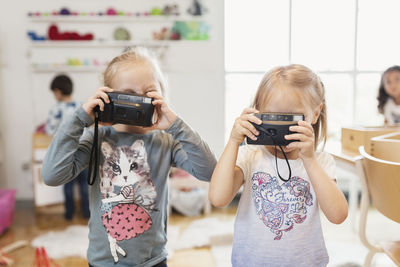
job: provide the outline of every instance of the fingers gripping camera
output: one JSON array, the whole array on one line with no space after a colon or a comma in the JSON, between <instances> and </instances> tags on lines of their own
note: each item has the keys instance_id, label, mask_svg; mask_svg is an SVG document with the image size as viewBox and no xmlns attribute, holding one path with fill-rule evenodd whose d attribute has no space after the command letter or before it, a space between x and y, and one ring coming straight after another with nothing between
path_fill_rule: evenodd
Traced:
<instances>
[{"instance_id":1,"label":"fingers gripping camera","mask_svg":"<svg viewBox=\"0 0 400 267\"><path fill-rule=\"evenodd\" d=\"M105 122L114 124L118 123L131 125L148 127L153 125L154 121L154 110L153 99L148 97L118 92L109 92L108 95L111 103L105 103L104 107L104 111L100 111L97 106L95 110L99 112L99 122Z\"/></svg>"},{"instance_id":2,"label":"fingers gripping camera","mask_svg":"<svg viewBox=\"0 0 400 267\"><path fill-rule=\"evenodd\" d=\"M258 114L253 114L261 120L262 120L262 124L258 125L253 122L254 127L261 133L257 136L257 140L253 140L247 137L246 140L248 144L261 145L276 145L285 146L292 142L297 140L286 140L285 135L293 134L295 132L290 131L289 128L291 126L297 125L299 120L304 120L304 114L275 113L260 113Z\"/></svg>"}]
</instances>

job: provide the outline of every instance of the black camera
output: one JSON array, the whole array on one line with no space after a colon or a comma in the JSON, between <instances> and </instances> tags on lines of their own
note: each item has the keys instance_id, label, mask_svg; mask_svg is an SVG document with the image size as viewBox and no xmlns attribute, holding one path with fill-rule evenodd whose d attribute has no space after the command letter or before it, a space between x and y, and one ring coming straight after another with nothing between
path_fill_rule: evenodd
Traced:
<instances>
[{"instance_id":1,"label":"black camera","mask_svg":"<svg viewBox=\"0 0 400 267\"><path fill-rule=\"evenodd\" d=\"M110 103L105 103L104 107L104 111L100 111L98 105L96 109L99 113L99 122L105 122L114 124L118 123L131 125L148 127L153 125L154 106L152 103L153 99L148 97L138 95L119 92L110 92L106 94L109 96Z\"/></svg>"},{"instance_id":2,"label":"black camera","mask_svg":"<svg viewBox=\"0 0 400 267\"><path fill-rule=\"evenodd\" d=\"M289 127L297 125L299 120L304 120L304 114L278 113L259 113L257 114L253 114L261 120L262 120L262 124L258 125L251 122L260 133L257 137L257 140L253 140L248 137L246 138L247 144L262 145L278 145L285 146L290 143L299 140L286 140L283 136L295 133L289 130Z\"/></svg>"}]
</instances>

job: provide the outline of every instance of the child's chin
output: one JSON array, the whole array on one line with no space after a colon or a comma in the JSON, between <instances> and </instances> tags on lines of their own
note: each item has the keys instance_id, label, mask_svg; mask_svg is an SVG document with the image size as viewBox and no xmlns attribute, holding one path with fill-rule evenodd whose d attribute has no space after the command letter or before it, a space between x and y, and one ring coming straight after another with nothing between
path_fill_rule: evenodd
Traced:
<instances>
[{"instance_id":1,"label":"child's chin","mask_svg":"<svg viewBox=\"0 0 400 267\"><path fill-rule=\"evenodd\" d=\"M283 146L282 148L285 153L289 153L297 149L295 148L288 148L287 146Z\"/></svg>"},{"instance_id":2,"label":"child's chin","mask_svg":"<svg viewBox=\"0 0 400 267\"><path fill-rule=\"evenodd\" d=\"M296 148L289 148L286 146L282 146L282 148L285 153L289 153L296 150ZM264 146L272 153L273 153L275 146L271 146L267 145L268 146ZM277 150L280 151L279 147L276 147Z\"/></svg>"}]
</instances>

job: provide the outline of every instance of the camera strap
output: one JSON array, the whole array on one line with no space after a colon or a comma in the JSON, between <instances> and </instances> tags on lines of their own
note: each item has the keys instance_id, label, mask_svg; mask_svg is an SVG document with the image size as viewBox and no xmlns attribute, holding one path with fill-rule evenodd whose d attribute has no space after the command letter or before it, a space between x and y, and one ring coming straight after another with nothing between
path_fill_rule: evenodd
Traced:
<instances>
[{"instance_id":1,"label":"camera strap","mask_svg":"<svg viewBox=\"0 0 400 267\"><path fill-rule=\"evenodd\" d=\"M93 185L96 179L98 167L98 155L99 151L98 147L98 127L99 115L98 111L94 111L95 121L93 142L90 154L89 166L88 171L88 183L89 185Z\"/></svg>"},{"instance_id":2,"label":"camera strap","mask_svg":"<svg viewBox=\"0 0 400 267\"><path fill-rule=\"evenodd\" d=\"M290 164L287 158L286 154L283 150L282 146L280 145L277 145L275 140L274 138L268 131L261 127L259 127L258 130L260 130L270 137L274 144L275 152L275 160L277 173L280 179L285 182L289 181L291 177L291 169ZM281 151L284 156L286 163L287 163L289 172L288 179L285 179L280 175L277 160L277 146L279 146L279 147Z\"/></svg>"}]
</instances>

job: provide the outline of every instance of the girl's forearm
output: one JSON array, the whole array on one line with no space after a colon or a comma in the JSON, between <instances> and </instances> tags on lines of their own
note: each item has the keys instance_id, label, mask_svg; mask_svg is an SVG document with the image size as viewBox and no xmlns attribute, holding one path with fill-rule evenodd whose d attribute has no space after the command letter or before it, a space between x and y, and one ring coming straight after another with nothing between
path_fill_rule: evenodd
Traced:
<instances>
[{"instance_id":1,"label":"girl's forearm","mask_svg":"<svg viewBox=\"0 0 400 267\"><path fill-rule=\"evenodd\" d=\"M337 186L335 182L329 177L319 164L315 158L307 162L304 162L304 165L309 176L315 192L316 193L316 197L322 210L329 221L333 223L338 224L342 223L346 219L348 212L348 207L347 202L343 194Z\"/></svg>"},{"instance_id":2,"label":"girl's forearm","mask_svg":"<svg viewBox=\"0 0 400 267\"><path fill-rule=\"evenodd\" d=\"M215 168L211 179L209 191L209 198L211 202L214 206L220 207L225 206L230 203L239 188L235 189L236 185L240 180L235 182L235 169L238 152L239 144L229 140L225 148L223 153L218 162Z\"/></svg>"}]
</instances>

